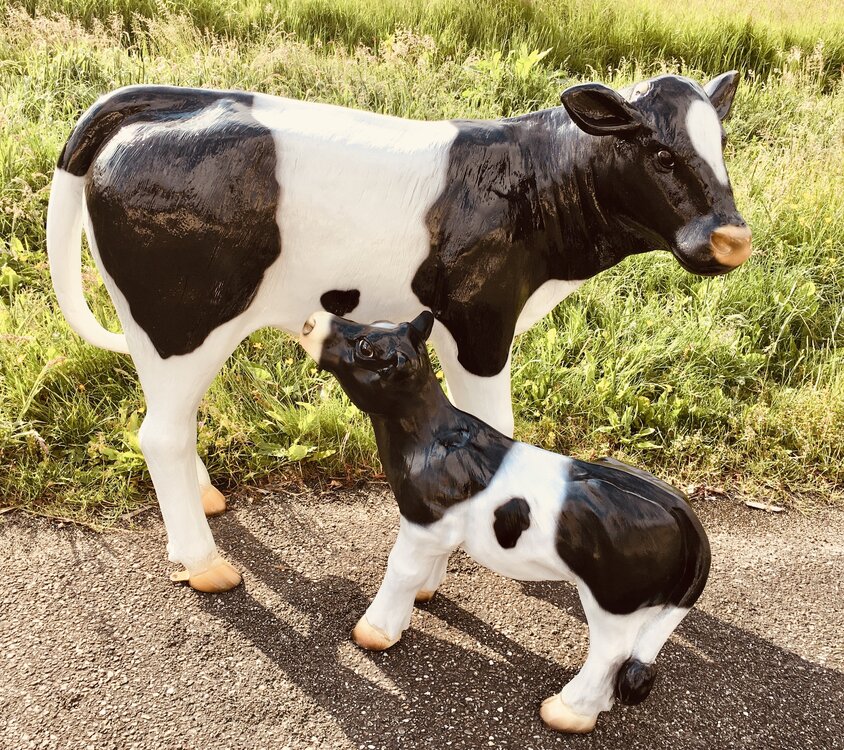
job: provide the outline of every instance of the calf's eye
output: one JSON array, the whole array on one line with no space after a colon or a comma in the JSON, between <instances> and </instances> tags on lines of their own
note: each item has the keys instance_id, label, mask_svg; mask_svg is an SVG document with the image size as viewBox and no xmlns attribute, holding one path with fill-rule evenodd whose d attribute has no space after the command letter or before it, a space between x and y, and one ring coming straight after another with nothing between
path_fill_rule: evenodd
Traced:
<instances>
[{"instance_id":1,"label":"calf's eye","mask_svg":"<svg viewBox=\"0 0 844 750\"><path fill-rule=\"evenodd\" d=\"M673 154L667 150L664 149L657 152L656 157L658 165L665 170L671 170L675 165L675 160Z\"/></svg>"},{"instance_id":2,"label":"calf's eye","mask_svg":"<svg viewBox=\"0 0 844 750\"><path fill-rule=\"evenodd\" d=\"M369 341L364 338L360 338L356 344L356 351L359 356L364 359L372 359L374 355L374 350Z\"/></svg>"}]
</instances>

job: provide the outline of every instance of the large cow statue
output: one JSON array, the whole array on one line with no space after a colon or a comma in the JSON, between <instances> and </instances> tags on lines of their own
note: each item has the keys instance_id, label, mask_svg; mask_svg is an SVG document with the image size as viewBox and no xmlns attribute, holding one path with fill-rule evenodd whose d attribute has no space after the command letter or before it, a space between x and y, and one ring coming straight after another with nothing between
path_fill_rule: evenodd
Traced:
<instances>
[{"instance_id":1,"label":"large cow statue","mask_svg":"<svg viewBox=\"0 0 844 750\"><path fill-rule=\"evenodd\" d=\"M511 436L510 350L515 335L528 329L582 283L630 254L652 249L669 249L686 269L701 274L726 273L750 255L750 233L736 208L722 154L723 128L739 80L731 71L702 86L690 79L665 74L619 92L598 83L579 84L562 92L563 106L504 120L422 122L251 93L141 85L120 89L98 100L79 120L59 158L48 209L47 240L51 271L59 304L72 328L93 345L132 354L148 404L140 438L167 529L169 559L185 566L184 578L196 589L220 591L238 584L241 576L218 554L205 516L226 508L196 452L196 408L215 374L244 336L261 327L275 326L296 336L315 307L361 320L409 320L427 308L437 319L432 336L454 403ZM123 335L106 332L86 306L80 271L83 217L89 243L123 327Z\"/></svg>"}]
</instances>

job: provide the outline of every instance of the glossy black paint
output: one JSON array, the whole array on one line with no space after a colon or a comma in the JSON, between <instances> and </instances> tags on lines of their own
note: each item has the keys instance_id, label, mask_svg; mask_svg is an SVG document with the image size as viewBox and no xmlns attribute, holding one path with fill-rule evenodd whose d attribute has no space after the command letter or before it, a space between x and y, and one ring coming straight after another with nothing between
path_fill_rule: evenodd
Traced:
<instances>
[{"instance_id":1,"label":"glossy black paint","mask_svg":"<svg viewBox=\"0 0 844 750\"><path fill-rule=\"evenodd\" d=\"M450 507L477 494L488 486L513 442L476 418L455 408L446 398L433 373L425 343L433 324L433 317L427 310L413 321L391 329L366 326L342 319L333 319L330 336L324 341L319 365L335 375L351 400L371 417L382 464L403 516L414 523L427 525L439 520ZM371 345L374 356L368 359L362 358L356 343L364 337Z\"/></svg>"},{"instance_id":2,"label":"glossy black paint","mask_svg":"<svg viewBox=\"0 0 844 750\"><path fill-rule=\"evenodd\" d=\"M324 293L320 298L320 303L323 309L337 316L342 317L350 313L358 306L360 299L360 293L359 289L341 290L334 289Z\"/></svg>"},{"instance_id":3,"label":"glossy black paint","mask_svg":"<svg viewBox=\"0 0 844 750\"><path fill-rule=\"evenodd\" d=\"M502 548L511 549L515 547L522 533L530 527L530 506L524 498L516 497L499 506L494 512L494 519L493 528L497 541Z\"/></svg>"},{"instance_id":4,"label":"glossy black paint","mask_svg":"<svg viewBox=\"0 0 844 750\"><path fill-rule=\"evenodd\" d=\"M617 674L615 686L615 698L624 705L637 705L646 699L652 690L657 674L657 667L652 664L645 664L631 657L620 668Z\"/></svg>"},{"instance_id":5,"label":"glossy black paint","mask_svg":"<svg viewBox=\"0 0 844 750\"><path fill-rule=\"evenodd\" d=\"M627 614L643 606L670 604L689 608L699 597L708 576L710 561L710 549L705 533L681 492L639 470L630 470L618 461L590 463L573 459L566 480L565 504L558 520L556 543L558 553L572 571L586 582L597 601L604 610L616 614Z\"/></svg>"},{"instance_id":6,"label":"glossy black paint","mask_svg":"<svg viewBox=\"0 0 844 750\"><path fill-rule=\"evenodd\" d=\"M275 216L281 190L275 178L276 152L272 134L250 116L251 96L237 92L216 92L164 87L137 87L119 91L93 108L77 126L60 160L60 166L76 173L87 173L86 200L102 264L128 301L134 319L148 335L161 357L190 353L200 345L211 331L245 311L255 296L267 268L281 255L281 239ZM116 131L131 125L135 130L131 139L114 138Z\"/></svg>"},{"instance_id":7,"label":"glossy black paint","mask_svg":"<svg viewBox=\"0 0 844 750\"><path fill-rule=\"evenodd\" d=\"M458 134L451 147L445 188L426 215L432 250L414 276L411 288L421 302L432 310L458 343L458 360L471 374L495 376L505 366L519 316L528 298L546 281L588 279L629 255L654 249L671 250L686 269L706 275L730 271L715 260L708 243L711 231L724 224L745 225L735 206L731 189L720 184L689 141L685 131L685 116L692 101L706 99L702 89L688 80L665 76L653 80L647 92L630 102L615 91L599 84L585 84L565 90L560 107L501 121L457 121ZM727 113L735 88L719 87L718 106ZM670 152L675 166L667 171L656 156L661 150Z\"/></svg>"},{"instance_id":8,"label":"glossy black paint","mask_svg":"<svg viewBox=\"0 0 844 750\"><path fill-rule=\"evenodd\" d=\"M371 415L382 464L403 516L414 523L425 525L440 519L448 508L486 489L514 443L478 419L457 409L445 397L431 367L425 344L434 318L426 311L415 320L387 330L332 317L321 351L319 365L333 373L354 403ZM709 572L710 550L706 534L680 491L642 471L609 458L593 463L571 459L558 485L565 494L557 522L556 551L569 568L586 583L599 605L613 614L627 614L645 606L669 604L689 608L701 594ZM522 498L513 498L495 510L494 531L502 548L512 548L530 523L529 504Z\"/></svg>"}]
</instances>

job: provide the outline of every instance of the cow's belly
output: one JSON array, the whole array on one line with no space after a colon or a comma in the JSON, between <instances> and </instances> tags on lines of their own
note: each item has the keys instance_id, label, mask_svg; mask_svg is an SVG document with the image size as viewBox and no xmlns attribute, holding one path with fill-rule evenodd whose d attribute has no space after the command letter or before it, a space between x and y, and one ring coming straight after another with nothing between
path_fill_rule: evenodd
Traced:
<instances>
[{"instance_id":1,"label":"cow's belly","mask_svg":"<svg viewBox=\"0 0 844 750\"><path fill-rule=\"evenodd\" d=\"M419 122L386 117L360 111L258 96L251 114L272 133L276 146L276 176L280 190L277 218L281 239L282 255L269 273L256 303L272 317L273 324L297 334L310 313L321 307L321 297L329 292L350 293L342 299L357 300L353 308L340 310L353 319L369 322L380 319L397 320L417 314L422 305L410 289L414 273L430 252L430 237L425 215L444 187L450 145L457 131L449 122Z\"/></svg>"}]
</instances>

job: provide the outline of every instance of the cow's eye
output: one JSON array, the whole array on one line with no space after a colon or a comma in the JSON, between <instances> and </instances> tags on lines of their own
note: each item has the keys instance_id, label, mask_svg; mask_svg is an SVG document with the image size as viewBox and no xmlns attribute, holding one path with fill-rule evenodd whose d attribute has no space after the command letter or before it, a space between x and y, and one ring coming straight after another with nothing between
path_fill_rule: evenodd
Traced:
<instances>
[{"instance_id":1,"label":"cow's eye","mask_svg":"<svg viewBox=\"0 0 844 750\"><path fill-rule=\"evenodd\" d=\"M673 155L669 150L662 149L657 152L656 157L657 162L660 168L664 170L671 170L675 165L675 160Z\"/></svg>"},{"instance_id":2,"label":"cow's eye","mask_svg":"<svg viewBox=\"0 0 844 750\"><path fill-rule=\"evenodd\" d=\"M356 344L356 353L363 359L372 359L374 356L374 350L369 341L364 338L360 338Z\"/></svg>"}]
</instances>

